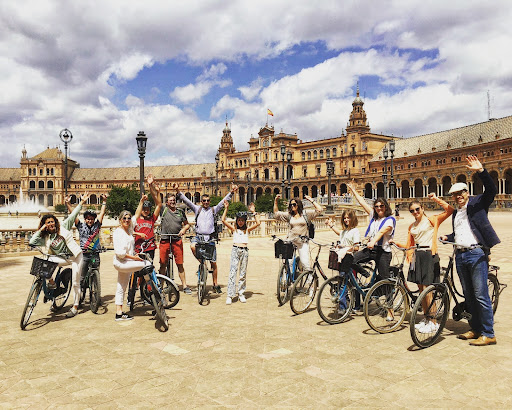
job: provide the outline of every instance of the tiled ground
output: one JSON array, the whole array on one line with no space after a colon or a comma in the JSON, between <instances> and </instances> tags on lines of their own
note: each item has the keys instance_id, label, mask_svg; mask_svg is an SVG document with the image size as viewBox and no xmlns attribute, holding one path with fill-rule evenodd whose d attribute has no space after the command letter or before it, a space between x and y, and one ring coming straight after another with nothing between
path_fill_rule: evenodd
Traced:
<instances>
[{"instance_id":1,"label":"tiled ground","mask_svg":"<svg viewBox=\"0 0 512 410\"><path fill-rule=\"evenodd\" d=\"M344 407L511 407L512 351L512 320L507 314L512 308L508 288L502 293L496 317L497 346L474 348L454 336L467 328L465 323L449 320L441 341L429 349L419 350L412 344L408 327L392 334L378 335L371 331L361 315L336 326L325 325L314 309L300 316L293 316L288 304L279 308L275 295L277 263L273 258L273 246L269 239L260 238L250 241L247 304L225 305L225 295L210 295L208 304L199 307L195 293L191 296L181 294L181 302L171 311L170 330L165 333L156 328L148 307L137 307L135 321L120 323L114 321L113 297L117 275L111 264L112 253L102 255L102 283L105 306L97 316L85 309L74 319L65 319L63 313L53 315L40 300L26 331L20 331L19 321L32 279L28 273L32 257L0 258L0 406L7 408L45 408L49 407L104 408L138 407L142 408L245 407L335 408ZM493 261L501 266L500 280L511 283L512 261L508 246L512 241L512 213L493 213L491 218L503 242L493 251ZM231 243L225 241L219 245L220 282L225 293ZM197 265L187 249L185 265L190 284L195 282L193 272ZM411 217L407 215L398 224L398 239L403 238ZM318 233L318 239L328 241L335 240L333 233ZM441 247L442 262L446 261L447 247ZM451 228L448 222L441 227L441 234Z\"/></svg>"}]
</instances>

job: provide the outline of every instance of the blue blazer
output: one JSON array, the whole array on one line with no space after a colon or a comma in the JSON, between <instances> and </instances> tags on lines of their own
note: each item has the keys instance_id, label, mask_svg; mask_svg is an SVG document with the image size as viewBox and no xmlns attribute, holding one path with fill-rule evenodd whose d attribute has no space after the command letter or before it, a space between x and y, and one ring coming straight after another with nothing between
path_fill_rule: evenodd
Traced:
<instances>
[{"instance_id":1,"label":"blue blazer","mask_svg":"<svg viewBox=\"0 0 512 410\"><path fill-rule=\"evenodd\" d=\"M492 179L487 170L484 169L484 171L476 174L482 181L485 190L483 194L477 195L469 198L467 205L467 213L471 229L480 244L488 248L490 248L501 242L490 223L488 216L488 211L497 193L497 189ZM452 216L452 227L454 230L454 221L457 210L456 208ZM454 233L448 235L448 240L454 242Z\"/></svg>"}]
</instances>

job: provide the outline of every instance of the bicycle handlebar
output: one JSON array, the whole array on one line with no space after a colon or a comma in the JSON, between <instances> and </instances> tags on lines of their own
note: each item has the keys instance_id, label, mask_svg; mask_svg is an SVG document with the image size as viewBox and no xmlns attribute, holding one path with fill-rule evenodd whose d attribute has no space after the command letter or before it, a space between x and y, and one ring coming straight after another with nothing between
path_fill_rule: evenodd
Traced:
<instances>
[{"instance_id":1,"label":"bicycle handlebar","mask_svg":"<svg viewBox=\"0 0 512 410\"><path fill-rule=\"evenodd\" d=\"M416 245L406 248L398 246L396 243L391 243L391 245L397 249L405 252L413 249L430 249L430 247L428 246L424 246Z\"/></svg>"},{"instance_id":2,"label":"bicycle handlebar","mask_svg":"<svg viewBox=\"0 0 512 410\"><path fill-rule=\"evenodd\" d=\"M467 249L473 249L482 248L483 246L484 245L478 244L473 244L469 246L462 245L454 242L445 241L440 238L437 239L443 244L446 244L451 245L455 247Z\"/></svg>"},{"instance_id":3,"label":"bicycle handlebar","mask_svg":"<svg viewBox=\"0 0 512 410\"><path fill-rule=\"evenodd\" d=\"M38 251L44 256L48 258L54 256L62 258L67 260L73 255L65 254L67 253L55 254L49 254L43 251L43 250L40 246L34 245L28 245L33 249L34 249Z\"/></svg>"}]
</instances>

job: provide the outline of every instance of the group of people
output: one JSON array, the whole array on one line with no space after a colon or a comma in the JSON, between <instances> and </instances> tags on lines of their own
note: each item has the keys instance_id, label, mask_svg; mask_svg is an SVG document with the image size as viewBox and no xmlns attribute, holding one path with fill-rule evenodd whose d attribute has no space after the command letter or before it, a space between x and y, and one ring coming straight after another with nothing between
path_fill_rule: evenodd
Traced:
<instances>
[{"instance_id":1,"label":"group of people","mask_svg":"<svg viewBox=\"0 0 512 410\"><path fill-rule=\"evenodd\" d=\"M463 340L471 340L470 344L476 346L496 344L493 319L493 309L488 290L488 260L490 249L500 241L489 221L487 214L497 192L495 184L476 156L467 156L467 168L477 174L484 186L484 193L470 198L467 183L456 182L449 191L455 203L456 209L433 193L427 196L443 209L442 213L428 217L425 213L423 206L418 200L410 201L408 208L415 220L408 228L407 242L398 246L408 248L417 245L417 249L408 255L410 265L408 281L418 284L420 290L440 280L440 261L438 253L438 230L441 223L451 216L453 233L440 238L456 244L456 267L464 293L467 311L472 315L469 321L470 330L457 336ZM368 241L365 249L359 250L361 240L357 224L357 217L353 211L344 211L341 216L342 225L341 229L337 228L333 220L327 217L326 223L339 237L338 257L340 274L343 275L351 269L358 270L358 263L375 260L379 279L386 279L390 277L391 250L396 224L396 220L388 202L382 196L374 200L372 208L356 190L355 186L352 182L347 188L371 218L364 236ZM289 223L288 240L293 242L297 248L300 260L307 270L309 266L309 251L307 242L302 241L301 236L307 236L307 224L322 211L322 207L309 197L304 197L313 203L314 209L305 211L301 200L297 198L290 199L288 212L278 212L278 195L274 204L275 219ZM426 320L415 325L420 333L431 333L436 331L440 325L434 320ZM355 310L360 309L360 301L357 296L355 303ZM387 319L393 321L393 311L389 310ZM429 300L424 300L424 312L428 309Z\"/></svg>"},{"instance_id":2,"label":"group of people","mask_svg":"<svg viewBox=\"0 0 512 410\"><path fill-rule=\"evenodd\" d=\"M477 173L485 189L483 194L470 197L467 184L456 182L449 191L455 203L456 209L432 193L427 197L444 209L442 213L428 217L421 203L416 200L410 202L408 208L415 220L408 228L407 242L398 246L409 248L418 244L418 249L408 256L410 264L408 281L417 283L420 289L439 281L440 267L438 252L438 230L441 223L452 215L453 233L441 238L457 244L456 267L463 288L467 310L471 315L470 330L457 336L475 346L496 344L494 329L492 304L487 290L488 260L490 249L500 241L490 223L487 214L497 192L491 177L476 156L467 156L467 168ZM248 227L246 212L237 213L234 225L227 221L229 202L239 187L232 185L230 191L216 206L210 206L210 196L202 195L200 205L195 204L179 191L178 183L172 184L175 194L168 194L163 209L158 185L151 174L147 180L155 205L154 213L146 195L142 195L134 216L125 209L119 216L120 227L114 231L114 266L118 272L118 282L115 298L116 320L132 320L133 316L123 311L123 300L131 274L141 269L149 263L138 256L142 243L153 259L156 248L154 230L157 219L161 217L160 272L164 274L170 253L174 255L184 293L191 294L191 289L187 285L183 262L183 235L191 228L183 209L176 206L179 198L195 213L195 235L191 240L191 251L196 257L196 242L208 241L215 247L215 216L224 208L221 221L233 235L233 243L226 304L230 305L237 296L240 302L246 302L245 296L249 232L261 225L252 203L248 210L255 214L255 223ZM342 225L339 229L329 217L325 222L339 237L338 252L340 275L362 262L374 259L380 279L387 279L390 275L391 251L396 224L391 208L385 198L377 198L371 207L351 183L348 187L350 192L368 214L370 222L364 235L368 241L364 249L359 250L361 240L354 211L343 211L341 219ZM106 196L102 196L102 206L99 216L89 210L84 213L84 223L79 221L78 216L82 206L88 197L87 193L82 196L80 203L73 211L67 197L66 201L70 214L61 224L52 213L42 217L37 231L29 244L42 246L53 255L51 259L62 265L72 263L74 302L67 316L76 316L80 294L80 274L90 253L99 246L99 232L105 211ZM295 244L303 269L310 269L309 243L300 238L307 236L311 223L322 211L324 207L306 194L305 199L313 204L313 209L305 210L301 198L291 198L287 211L278 211L279 194L274 203L274 219L289 224L288 240ZM215 248L212 261L213 291L220 294ZM432 333L439 324L426 320L416 325L419 332ZM80 247L76 244L70 231L73 224L77 226L80 237ZM61 254L72 255L66 261ZM235 283L238 272L239 277L238 290ZM49 287L56 286L50 278ZM361 302L356 300L356 310ZM390 321L393 313L388 312Z\"/></svg>"}]
</instances>

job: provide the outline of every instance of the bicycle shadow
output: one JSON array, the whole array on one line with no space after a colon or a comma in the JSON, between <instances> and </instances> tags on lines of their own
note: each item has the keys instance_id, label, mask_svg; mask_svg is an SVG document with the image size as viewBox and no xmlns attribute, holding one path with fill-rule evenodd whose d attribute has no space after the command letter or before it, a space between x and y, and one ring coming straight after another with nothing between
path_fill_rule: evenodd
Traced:
<instances>
[{"instance_id":1,"label":"bicycle shadow","mask_svg":"<svg viewBox=\"0 0 512 410\"><path fill-rule=\"evenodd\" d=\"M101 303L96 313L95 314L99 315L103 315L109 312L109 310L108 306L114 299L114 295L104 295L106 296L101 296ZM86 298L79 307L82 311L81 313L83 313L91 311L90 305L90 301Z\"/></svg>"},{"instance_id":2,"label":"bicycle shadow","mask_svg":"<svg viewBox=\"0 0 512 410\"><path fill-rule=\"evenodd\" d=\"M43 318L39 318L33 321L28 323L24 330L29 331L35 330L43 327L51 323L55 323L63 320L70 319L65 316L66 312L64 308L56 312L50 312L49 316Z\"/></svg>"},{"instance_id":3,"label":"bicycle shadow","mask_svg":"<svg viewBox=\"0 0 512 410\"><path fill-rule=\"evenodd\" d=\"M468 331L469 327L468 323L465 321L456 321L452 319L448 319L442 333L439 338L432 346L436 345L447 338L459 335ZM423 349L413 344L406 350L410 351L414 351L423 350ZM448 334L447 329L449 332Z\"/></svg>"},{"instance_id":4,"label":"bicycle shadow","mask_svg":"<svg viewBox=\"0 0 512 410\"><path fill-rule=\"evenodd\" d=\"M326 322L322 320L318 321L317 324L318 326L327 327L347 323L351 321L356 319L357 318L353 315L351 315L343 321L339 323L331 324Z\"/></svg>"}]
</instances>

